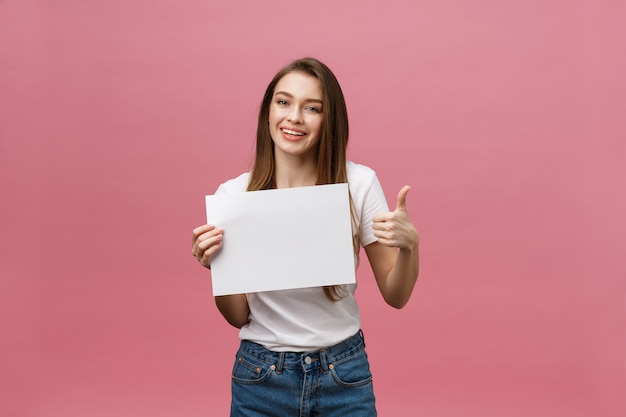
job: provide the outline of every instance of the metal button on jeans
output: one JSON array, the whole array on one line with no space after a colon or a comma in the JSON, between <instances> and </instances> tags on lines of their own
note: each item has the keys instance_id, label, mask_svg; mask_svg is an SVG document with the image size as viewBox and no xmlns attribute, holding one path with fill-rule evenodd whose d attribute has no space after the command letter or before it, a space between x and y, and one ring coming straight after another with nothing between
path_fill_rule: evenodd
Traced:
<instances>
[{"instance_id":1,"label":"metal button on jeans","mask_svg":"<svg viewBox=\"0 0 626 417\"><path fill-rule=\"evenodd\" d=\"M304 360L307 365L310 364L311 364L312 360L308 355L306 358L305 356L305 360Z\"/></svg>"}]
</instances>

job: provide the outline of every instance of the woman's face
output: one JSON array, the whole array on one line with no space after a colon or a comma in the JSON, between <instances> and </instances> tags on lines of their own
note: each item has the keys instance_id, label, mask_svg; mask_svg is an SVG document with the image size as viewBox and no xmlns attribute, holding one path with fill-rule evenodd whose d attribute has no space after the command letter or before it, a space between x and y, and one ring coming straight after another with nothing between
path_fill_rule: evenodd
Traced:
<instances>
[{"instance_id":1,"label":"woman's face","mask_svg":"<svg viewBox=\"0 0 626 417\"><path fill-rule=\"evenodd\" d=\"M300 72L291 72L282 77L275 87L269 110L269 127L271 136L275 146L275 153L276 157L292 156L303 158L314 158L320 138L320 133L323 120L322 95L319 81L313 76Z\"/></svg>"}]
</instances>

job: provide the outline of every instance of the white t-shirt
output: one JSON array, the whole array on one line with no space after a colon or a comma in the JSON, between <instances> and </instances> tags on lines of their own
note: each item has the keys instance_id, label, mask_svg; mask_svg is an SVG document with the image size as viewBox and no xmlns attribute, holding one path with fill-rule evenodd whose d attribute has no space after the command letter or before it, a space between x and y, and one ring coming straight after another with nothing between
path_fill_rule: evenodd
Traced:
<instances>
[{"instance_id":1,"label":"white t-shirt","mask_svg":"<svg viewBox=\"0 0 626 417\"><path fill-rule=\"evenodd\" d=\"M355 334L360 328L360 315L355 296L356 284L345 285L348 295L337 301L330 301L325 295L321 287L253 293L246 293L250 310L249 322L241 328L239 335L240 339L258 343L273 351L291 351L300 352L315 351L335 344ZM383 191L375 172L368 167L351 162L347 162L348 183L356 213L356 219L361 231L361 245L364 247L376 241L372 228L372 215L389 211ZM216 194L225 193L246 192L250 173L245 173L222 184L217 189Z\"/></svg>"}]
</instances>

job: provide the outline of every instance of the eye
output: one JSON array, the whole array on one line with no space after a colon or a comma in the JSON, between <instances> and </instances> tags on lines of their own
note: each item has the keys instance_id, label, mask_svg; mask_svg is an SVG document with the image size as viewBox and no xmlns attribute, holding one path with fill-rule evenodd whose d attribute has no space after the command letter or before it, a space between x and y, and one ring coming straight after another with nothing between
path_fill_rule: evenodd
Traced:
<instances>
[{"instance_id":1,"label":"eye","mask_svg":"<svg viewBox=\"0 0 626 417\"><path fill-rule=\"evenodd\" d=\"M285 106L289 104L286 100L282 99L278 99L276 102L278 105Z\"/></svg>"},{"instance_id":2,"label":"eye","mask_svg":"<svg viewBox=\"0 0 626 417\"><path fill-rule=\"evenodd\" d=\"M307 106L305 109L305 110L317 113L321 113L321 109L317 107L313 106Z\"/></svg>"}]
</instances>

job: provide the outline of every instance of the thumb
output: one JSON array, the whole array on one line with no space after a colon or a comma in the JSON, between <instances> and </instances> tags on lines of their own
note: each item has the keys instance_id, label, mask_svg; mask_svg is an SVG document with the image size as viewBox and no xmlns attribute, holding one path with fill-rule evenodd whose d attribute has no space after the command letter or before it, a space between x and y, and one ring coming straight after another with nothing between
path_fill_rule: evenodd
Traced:
<instances>
[{"instance_id":1,"label":"thumb","mask_svg":"<svg viewBox=\"0 0 626 417\"><path fill-rule=\"evenodd\" d=\"M406 197L410 189L410 185L405 185L400 191L398 194L397 199L397 204L395 210L396 211L407 211L406 204Z\"/></svg>"}]
</instances>

